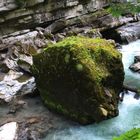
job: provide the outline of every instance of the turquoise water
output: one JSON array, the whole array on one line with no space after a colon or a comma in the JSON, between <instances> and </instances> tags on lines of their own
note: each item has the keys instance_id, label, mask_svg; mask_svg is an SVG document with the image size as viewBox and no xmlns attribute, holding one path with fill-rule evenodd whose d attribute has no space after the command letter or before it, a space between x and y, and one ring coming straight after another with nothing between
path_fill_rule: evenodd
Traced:
<instances>
[{"instance_id":1,"label":"turquoise water","mask_svg":"<svg viewBox=\"0 0 140 140\"><path fill-rule=\"evenodd\" d=\"M123 55L122 60L124 65L125 75L125 79L124 83L128 85L130 85L134 87L140 88L140 74L132 72L129 68L129 67L134 61L134 56L139 55L140 55L140 40L138 40L136 41L131 43L127 45L124 45L121 50L121 51Z\"/></svg>"},{"instance_id":2,"label":"turquoise water","mask_svg":"<svg viewBox=\"0 0 140 140\"><path fill-rule=\"evenodd\" d=\"M133 128L135 128L140 127L140 100L133 99L134 93L130 92L125 97L123 102L119 104L119 116L109 120L104 121L98 124L94 124L86 126L75 125L73 124L68 124L65 128L62 121L63 130L60 126L61 129L54 130L48 134L44 140L112 140L113 136L118 136L123 133ZM123 55L123 59L124 67L126 74L125 83L134 85L135 86L139 86L140 84L140 75L132 73L128 68L131 63L133 63L134 54L135 55L136 55L140 54L140 40L137 41L132 43L128 45L124 45L120 51L121 51Z\"/></svg>"}]
</instances>

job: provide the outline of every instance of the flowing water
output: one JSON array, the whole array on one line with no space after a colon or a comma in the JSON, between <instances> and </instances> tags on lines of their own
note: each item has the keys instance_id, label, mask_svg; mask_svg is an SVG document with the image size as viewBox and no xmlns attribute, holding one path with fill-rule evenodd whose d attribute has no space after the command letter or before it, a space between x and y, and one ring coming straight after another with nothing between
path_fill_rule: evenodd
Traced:
<instances>
[{"instance_id":1,"label":"flowing water","mask_svg":"<svg viewBox=\"0 0 140 140\"><path fill-rule=\"evenodd\" d=\"M113 136L118 136L123 133L133 128L137 128L140 127L140 100L133 99L134 93L130 92L129 91L129 95L125 95L125 97L123 102L119 104L119 116L109 120L104 121L98 124L94 124L86 126L75 125L73 124L68 124L67 126L63 126L63 122L62 121L63 130L60 126L61 129L53 130L48 134L44 140L112 140ZM125 83L138 87L140 86L140 74L138 74L131 72L128 68L133 62L135 54L136 55L140 55L140 40L137 41L132 43L128 45L124 45L120 51L122 52L123 56L123 60L125 72Z\"/></svg>"},{"instance_id":2,"label":"flowing water","mask_svg":"<svg viewBox=\"0 0 140 140\"><path fill-rule=\"evenodd\" d=\"M129 70L129 66L134 62L134 56L138 55L139 57L140 55L140 40L138 40L136 41L131 43L127 45L124 45L121 50L122 54L123 54L123 58L122 58L124 66L125 74L125 79L124 83L131 86L135 87L140 88L140 74L132 72L133 71Z\"/></svg>"}]
</instances>

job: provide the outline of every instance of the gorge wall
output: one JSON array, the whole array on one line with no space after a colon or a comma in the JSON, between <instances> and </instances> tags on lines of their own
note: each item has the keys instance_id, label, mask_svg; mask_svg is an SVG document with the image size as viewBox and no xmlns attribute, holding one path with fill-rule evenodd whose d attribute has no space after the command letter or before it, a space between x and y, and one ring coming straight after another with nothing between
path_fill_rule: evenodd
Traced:
<instances>
[{"instance_id":1,"label":"gorge wall","mask_svg":"<svg viewBox=\"0 0 140 140\"><path fill-rule=\"evenodd\" d=\"M21 40L21 38L33 38L37 36L39 28L36 27L44 27L46 36L48 36L48 32L51 33L55 34L59 32L63 32L70 35L75 35L80 32L81 32L85 33L90 31L90 35L92 29L97 29L103 30L109 28L117 27L129 21L133 20L133 18L123 18L119 19L113 17L104 10L102 8L106 7L108 4L108 0L85 0L87 1L81 0L5 0L7 1L3 0L0 3L0 33L1 43L0 48L3 48L8 45L10 44L14 45L17 40ZM43 44L38 43L36 44L40 46L43 46ZM21 35L20 39L16 38L20 35ZM45 43L47 42L46 40Z\"/></svg>"},{"instance_id":2,"label":"gorge wall","mask_svg":"<svg viewBox=\"0 0 140 140\"><path fill-rule=\"evenodd\" d=\"M47 0L28 0L30 1L25 0L23 3L23 0L10 0L4 1L4 0L0 2L0 34L1 36L7 34L20 30L27 29L33 29L38 26L41 26L46 27L57 21L61 19L61 23L62 21L65 27L67 25L66 24L70 26L74 24L75 24L76 20L80 20L80 17L92 12L96 11L98 9L103 7L107 4L106 0L90 0L86 1L78 0L51 0L45 1ZM68 21L67 22L67 23L64 22ZM74 20L75 17L75 22Z\"/></svg>"}]
</instances>

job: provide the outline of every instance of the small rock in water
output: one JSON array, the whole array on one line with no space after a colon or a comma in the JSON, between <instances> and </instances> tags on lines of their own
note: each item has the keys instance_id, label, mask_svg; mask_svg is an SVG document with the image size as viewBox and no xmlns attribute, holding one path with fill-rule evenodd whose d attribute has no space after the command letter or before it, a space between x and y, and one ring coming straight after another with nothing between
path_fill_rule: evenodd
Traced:
<instances>
[{"instance_id":1,"label":"small rock in water","mask_svg":"<svg viewBox=\"0 0 140 140\"><path fill-rule=\"evenodd\" d=\"M1 127L0 128L0 140L16 140L17 138L17 134L18 126L17 122L11 122L9 123L8 123L4 125Z\"/></svg>"},{"instance_id":2,"label":"small rock in water","mask_svg":"<svg viewBox=\"0 0 140 140\"><path fill-rule=\"evenodd\" d=\"M140 62L138 62L133 64L129 67L132 71L136 72L140 72Z\"/></svg>"},{"instance_id":3,"label":"small rock in water","mask_svg":"<svg viewBox=\"0 0 140 140\"><path fill-rule=\"evenodd\" d=\"M140 62L140 56L135 56L134 59L134 63Z\"/></svg>"}]
</instances>

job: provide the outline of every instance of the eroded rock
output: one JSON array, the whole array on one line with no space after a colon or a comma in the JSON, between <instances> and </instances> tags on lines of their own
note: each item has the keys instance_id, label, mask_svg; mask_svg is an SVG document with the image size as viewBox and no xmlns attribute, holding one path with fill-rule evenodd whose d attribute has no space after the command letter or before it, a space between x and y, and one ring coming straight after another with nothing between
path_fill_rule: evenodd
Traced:
<instances>
[{"instance_id":1,"label":"eroded rock","mask_svg":"<svg viewBox=\"0 0 140 140\"><path fill-rule=\"evenodd\" d=\"M11 101L11 99L12 99L14 95L19 94L26 94L31 93L36 89L35 82L33 77L29 77L25 75L21 72L16 72L11 70L7 75L6 74L1 82L0 80L0 99L2 99L7 102Z\"/></svg>"}]
</instances>

